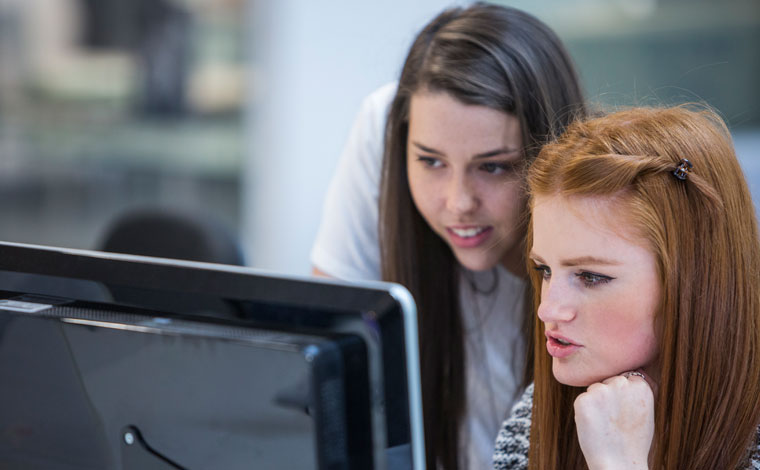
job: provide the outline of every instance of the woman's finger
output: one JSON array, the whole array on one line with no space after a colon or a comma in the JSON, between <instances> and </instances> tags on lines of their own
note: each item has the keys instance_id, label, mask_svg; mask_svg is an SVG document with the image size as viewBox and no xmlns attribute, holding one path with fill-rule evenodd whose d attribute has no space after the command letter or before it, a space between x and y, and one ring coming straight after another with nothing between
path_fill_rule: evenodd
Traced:
<instances>
[{"instance_id":1,"label":"woman's finger","mask_svg":"<svg viewBox=\"0 0 760 470\"><path fill-rule=\"evenodd\" d=\"M644 380L649 385L652 390L653 394L656 395L658 387L656 382L647 374L641 369L637 369L637 370L625 372L621 375L629 380Z\"/></svg>"}]
</instances>

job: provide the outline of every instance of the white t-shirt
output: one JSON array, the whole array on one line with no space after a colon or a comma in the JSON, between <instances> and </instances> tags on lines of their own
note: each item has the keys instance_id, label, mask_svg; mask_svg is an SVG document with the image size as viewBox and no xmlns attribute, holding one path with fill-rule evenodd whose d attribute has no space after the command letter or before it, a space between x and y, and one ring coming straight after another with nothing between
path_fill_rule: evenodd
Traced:
<instances>
[{"instance_id":1,"label":"white t-shirt","mask_svg":"<svg viewBox=\"0 0 760 470\"><path fill-rule=\"evenodd\" d=\"M311 254L311 263L327 274L340 279L381 280L381 272L378 233L378 203L383 153L385 124L389 108L396 92L396 83L390 83L378 89L365 98L355 120L326 194L321 222Z\"/></svg>"},{"instance_id":2,"label":"white t-shirt","mask_svg":"<svg viewBox=\"0 0 760 470\"><path fill-rule=\"evenodd\" d=\"M465 336L467 409L460 431L461 468L474 470L491 467L495 436L520 391L516 390L522 376L524 365L524 345L520 334L522 323L524 281L499 266L492 271L463 273L460 288L461 307ZM340 279L355 280L380 280L381 274L378 235L378 204L385 124L390 104L396 92L396 83L391 83L380 88L365 98L345 146L327 193L320 227L311 254L311 263L325 273Z\"/></svg>"}]
</instances>

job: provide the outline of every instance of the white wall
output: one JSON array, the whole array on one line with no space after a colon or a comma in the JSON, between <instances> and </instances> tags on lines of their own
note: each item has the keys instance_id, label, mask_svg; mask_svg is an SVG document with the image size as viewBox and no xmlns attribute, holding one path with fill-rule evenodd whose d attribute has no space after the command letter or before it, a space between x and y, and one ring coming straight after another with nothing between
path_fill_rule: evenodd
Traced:
<instances>
[{"instance_id":1,"label":"white wall","mask_svg":"<svg viewBox=\"0 0 760 470\"><path fill-rule=\"evenodd\" d=\"M407 50L418 30L438 12L453 2L440 0L386 0L382 1L348 0L315 1L311 0L251 0L249 15L252 72L250 80L253 92L248 107L248 155L244 165L243 238L249 263L256 267L291 274L307 274L311 268L308 257L320 218L323 197L354 116L363 97L375 88L397 77Z\"/></svg>"}]
</instances>

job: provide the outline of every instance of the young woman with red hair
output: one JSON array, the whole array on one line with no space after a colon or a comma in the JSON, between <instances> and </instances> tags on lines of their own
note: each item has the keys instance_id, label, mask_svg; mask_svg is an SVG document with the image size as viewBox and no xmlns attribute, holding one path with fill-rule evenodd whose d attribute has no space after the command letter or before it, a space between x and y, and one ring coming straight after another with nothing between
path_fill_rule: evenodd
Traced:
<instances>
[{"instance_id":1,"label":"young woman with red hair","mask_svg":"<svg viewBox=\"0 0 760 470\"><path fill-rule=\"evenodd\" d=\"M499 432L494 459L495 469L760 469L758 430L760 419L760 252L755 211L725 124L711 111L680 108L634 109L572 124L558 141L543 148L528 175L531 215L528 240L529 260L538 323L535 334L534 381Z\"/></svg>"}]
</instances>

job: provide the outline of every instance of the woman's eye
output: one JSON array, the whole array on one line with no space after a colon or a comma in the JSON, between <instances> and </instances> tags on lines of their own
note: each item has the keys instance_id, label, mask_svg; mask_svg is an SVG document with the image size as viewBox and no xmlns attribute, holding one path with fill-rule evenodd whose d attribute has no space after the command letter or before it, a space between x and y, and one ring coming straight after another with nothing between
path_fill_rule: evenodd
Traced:
<instances>
[{"instance_id":1,"label":"woman's eye","mask_svg":"<svg viewBox=\"0 0 760 470\"><path fill-rule=\"evenodd\" d=\"M541 274L542 279L547 280L549 280L551 276L551 270L548 266L544 265L539 265L532 268L537 271Z\"/></svg>"},{"instance_id":2,"label":"woman's eye","mask_svg":"<svg viewBox=\"0 0 760 470\"><path fill-rule=\"evenodd\" d=\"M593 287L602 284L607 283L614 279L612 277L595 273L589 272L583 271L585 272L576 273L576 276L581 279L585 287Z\"/></svg>"},{"instance_id":3,"label":"woman's eye","mask_svg":"<svg viewBox=\"0 0 760 470\"><path fill-rule=\"evenodd\" d=\"M492 174L500 174L506 171L504 164L488 162L481 165L481 169L486 172Z\"/></svg>"},{"instance_id":4,"label":"woman's eye","mask_svg":"<svg viewBox=\"0 0 760 470\"><path fill-rule=\"evenodd\" d=\"M442 166L443 166L443 164L438 158L426 156L418 156L418 161L422 162L426 167L433 168L438 168Z\"/></svg>"},{"instance_id":5,"label":"woman's eye","mask_svg":"<svg viewBox=\"0 0 760 470\"><path fill-rule=\"evenodd\" d=\"M485 172L490 174L497 175L505 174L509 173L513 173L517 170L517 166L515 163L507 162L485 162L480 165L480 169Z\"/></svg>"}]
</instances>

